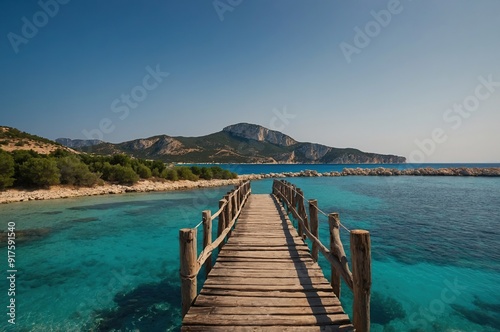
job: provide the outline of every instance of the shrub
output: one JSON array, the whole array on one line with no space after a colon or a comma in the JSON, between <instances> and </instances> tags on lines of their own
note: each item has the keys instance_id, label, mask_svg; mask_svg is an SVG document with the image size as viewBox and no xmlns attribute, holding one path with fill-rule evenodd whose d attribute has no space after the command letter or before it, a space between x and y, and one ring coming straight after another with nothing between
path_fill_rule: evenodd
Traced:
<instances>
[{"instance_id":1,"label":"shrub","mask_svg":"<svg viewBox=\"0 0 500 332\"><path fill-rule=\"evenodd\" d=\"M150 168L142 164L141 164L137 167L136 172L140 178L146 179L151 178L152 174Z\"/></svg>"},{"instance_id":2,"label":"shrub","mask_svg":"<svg viewBox=\"0 0 500 332\"><path fill-rule=\"evenodd\" d=\"M0 190L10 187L14 184L14 179L15 169L14 158L8 153L0 150Z\"/></svg>"},{"instance_id":3,"label":"shrub","mask_svg":"<svg viewBox=\"0 0 500 332\"><path fill-rule=\"evenodd\" d=\"M179 179L184 180L196 181L198 180L198 176L192 173L191 169L188 167L182 166L184 167L176 167L175 169L177 173Z\"/></svg>"},{"instance_id":4,"label":"shrub","mask_svg":"<svg viewBox=\"0 0 500 332\"><path fill-rule=\"evenodd\" d=\"M166 179L171 181L175 181L179 180L179 178L175 169L166 169L162 172L161 176Z\"/></svg>"},{"instance_id":5,"label":"shrub","mask_svg":"<svg viewBox=\"0 0 500 332\"><path fill-rule=\"evenodd\" d=\"M209 180L213 179L214 176L212 171L211 168L207 168L205 167L201 169L201 173L200 178L204 179Z\"/></svg>"},{"instance_id":6,"label":"shrub","mask_svg":"<svg viewBox=\"0 0 500 332\"><path fill-rule=\"evenodd\" d=\"M57 164L60 171L61 177L60 179L61 183L65 184L90 187L97 183L98 175L90 171L87 165L80 161L80 159L74 156L69 156L58 159Z\"/></svg>"},{"instance_id":7,"label":"shrub","mask_svg":"<svg viewBox=\"0 0 500 332\"><path fill-rule=\"evenodd\" d=\"M124 154L116 154L111 157L110 164L113 165L130 166L131 164L131 159L128 155Z\"/></svg>"},{"instance_id":8,"label":"shrub","mask_svg":"<svg viewBox=\"0 0 500 332\"><path fill-rule=\"evenodd\" d=\"M42 187L48 187L52 185L60 184L60 172L58 168L55 160L50 158L42 158L38 157L36 158L32 158L25 162L20 166L20 174L25 184L32 185Z\"/></svg>"},{"instance_id":9,"label":"shrub","mask_svg":"<svg viewBox=\"0 0 500 332\"><path fill-rule=\"evenodd\" d=\"M197 166L191 166L190 169L193 174L198 176L202 174L202 168L201 168Z\"/></svg>"},{"instance_id":10,"label":"shrub","mask_svg":"<svg viewBox=\"0 0 500 332\"><path fill-rule=\"evenodd\" d=\"M111 165L109 172L108 180L113 182L117 182L120 184L124 184L131 185L135 183L139 180L139 176L135 172L130 166L115 165Z\"/></svg>"}]
</instances>

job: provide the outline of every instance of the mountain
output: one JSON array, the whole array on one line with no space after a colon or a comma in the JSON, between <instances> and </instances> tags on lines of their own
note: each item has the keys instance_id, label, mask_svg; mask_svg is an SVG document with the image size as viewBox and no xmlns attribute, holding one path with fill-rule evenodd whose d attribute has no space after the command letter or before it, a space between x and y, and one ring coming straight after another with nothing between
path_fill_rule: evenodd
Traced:
<instances>
[{"instance_id":1,"label":"mountain","mask_svg":"<svg viewBox=\"0 0 500 332\"><path fill-rule=\"evenodd\" d=\"M406 158L394 155L384 155L364 152L351 148L344 149L331 147L319 144L298 142L292 138L280 132L271 130L261 126L247 123L240 123L226 127L222 131L201 137L176 137L161 135L143 139L138 139L116 144L106 143L90 146L84 146L79 149L91 153L104 154L125 153L139 158L158 159L169 162L202 163L206 162L229 163L342 163L346 164L359 163L406 163Z\"/></svg>"},{"instance_id":2,"label":"mountain","mask_svg":"<svg viewBox=\"0 0 500 332\"><path fill-rule=\"evenodd\" d=\"M104 143L104 141L95 139L93 140L76 139L64 138L57 138L55 141L60 144L70 148L76 148L76 149L88 146L98 145L99 144Z\"/></svg>"},{"instance_id":3,"label":"mountain","mask_svg":"<svg viewBox=\"0 0 500 332\"><path fill-rule=\"evenodd\" d=\"M66 150L75 153L76 151L51 140L35 135L30 134L11 127L4 126L0 126L0 149L5 151L24 150L32 150L40 154L48 154L58 149Z\"/></svg>"}]
</instances>

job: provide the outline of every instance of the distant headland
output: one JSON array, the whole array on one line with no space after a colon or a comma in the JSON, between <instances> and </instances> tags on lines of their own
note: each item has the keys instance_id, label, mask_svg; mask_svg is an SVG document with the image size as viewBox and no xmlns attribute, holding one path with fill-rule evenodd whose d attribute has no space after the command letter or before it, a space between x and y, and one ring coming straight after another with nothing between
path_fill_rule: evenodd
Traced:
<instances>
[{"instance_id":1,"label":"distant headland","mask_svg":"<svg viewBox=\"0 0 500 332\"><path fill-rule=\"evenodd\" d=\"M223 128L220 132L198 137L177 137L162 135L138 139L116 144L93 140L73 140L66 138L62 138L55 140L61 144L85 152L109 155L107 154L124 153L139 158L160 160L165 162L200 163L296 163L351 164L389 164L406 163L406 157L365 152L352 148L337 148L315 143L299 142L289 136L277 131L258 125L246 123L239 123Z\"/></svg>"}]
</instances>

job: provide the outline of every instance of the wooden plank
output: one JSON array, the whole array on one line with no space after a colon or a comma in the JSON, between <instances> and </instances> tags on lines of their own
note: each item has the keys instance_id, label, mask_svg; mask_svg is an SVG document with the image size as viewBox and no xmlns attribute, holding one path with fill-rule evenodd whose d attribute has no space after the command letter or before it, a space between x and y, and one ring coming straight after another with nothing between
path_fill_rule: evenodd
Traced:
<instances>
[{"instance_id":1,"label":"wooden plank","mask_svg":"<svg viewBox=\"0 0 500 332\"><path fill-rule=\"evenodd\" d=\"M252 326L266 326L281 325L285 326L308 325L322 325L343 324L350 323L348 316L345 314L325 314L303 315L274 315L270 316L260 315L219 315L213 314L209 316L203 315L199 315L188 313L183 320L184 325L208 325L225 326L229 325Z\"/></svg>"},{"instance_id":2,"label":"wooden plank","mask_svg":"<svg viewBox=\"0 0 500 332\"><path fill-rule=\"evenodd\" d=\"M255 315L259 314L272 315L303 315L323 313L327 313L331 314L338 313L344 313L343 308L339 305L337 306L325 306L321 308L317 307L245 307L198 307L194 306L190 311L191 314L205 315L209 315L213 314L218 315Z\"/></svg>"},{"instance_id":3,"label":"wooden plank","mask_svg":"<svg viewBox=\"0 0 500 332\"><path fill-rule=\"evenodd\" d=\"M300 251L309 252L309 248L304 244L295 246L287 245L265 246L244 246L229 244L229 243L225 245L225 249L231 251L231 250L248 251Z\"/></svg>"},{"instance_id":4,"label":"wooden plank","mask_svg":"<svg viewBox=\"0 0 500 332\"><path fill-rule=\"evenodd\" d=\"M205 289L218 289L233 290L256 291L274 291L272 290L291 292L316 291L328 291L332 289L329 286L329 284L317 284L281 285L277 284L271 285L243 285L221 284L209 284L205 283L203 287Z\"/></svg>"},{"instance_id":5,"label":"wooden plank","mask_svg":"<svg viewBox=\"0 0 500 332\"><path fill-rule=\"evenodd\" d=\"M252 326L218 326L196 325L190 325L182 327L182 331L189 332L225 332L229 331L238 332L304 332L353 332L354 330L353 326L350 324L346 325L326 326L262 326L258 327Z\"/></svg>"},{"instance_id":6,"label":"wooden plank","mask_svg":"<svg viewBox=\"0 0 500 332\"><path fill-rule=\"evenodd\" d=\"M329 284L328 280L322 276L316 277L304 276L306 277L298 277L296 276L291 278L273 277L256 277L251 275L247 275L243 277L222 277L210 276L210 278L206 280L205 284L222 284L245 285L258 285L262 284L271 285L275 284L288 285L317 284Z\"/></svg>"},{"instance_id":7,"label":"wooden plank","mask_svg":"<svg viewBox=\"0 0 500 332\"><path fill-rule=\"evenodd\" d=\"M245 306L284 307L290 307L303 306L308 307L317 306L340 305L340 302L336 296L328 297L308 297L303 293L297 293L295 297L284 300L281 298L270 297L234 296L211 296L203 294L199 294L195 302L195 306L208 306L231 307L240 306L245 307Z\"/></svg>"},{"instance_id":8,"label":"wooden plank","mask_svg":"<svg viewBox=\"0 0 500 332\"><path fill-rule=\"evenodd\" d=\"M230 260L218 259L216 265L218 267L222 267L234 269L238 269L269 270L307 270L311 269L316 268L320 271L320 267L314 262L312 260L303 264L296 264L292 262L288 261L282 262L276 261L272 262L268 261L236 261Z\"/></svg>"},{"instance_id":9,"label":"wooden plank","mask_svg":"<svg viewBox=\"0 0 500 332\"><path fill-rule=\"evenodd\" d=\"M218 257L228 257L251 258L256 258L254 259L263 258L312 258L309 252L299 251L295 252L291 251L264 251L266 252L258 251L244 251L226 250L222 250Z\"/></svg>"},{"instance_id":10,"label":"wooden plank","mask_svg":"<svg viewBox=\"0 0 500 332\"><path fill-rule=\"evenodd\" d=\"M222 268L222 267L211 271L209 277L258 277L277 278L318 277L324 277L322 270L318 269L302 270L285 270L281 271L273 270L253 270L249 269L243 270Z\"/></svg>"},{"instance_id":11,"label":"wooden plank","mask_svg":"<svg viewBox=\"0 0 500 332\"><path fill-rule=\"evenodd\" d=\"M303 299L318 298L326 299L326 298L338 300L334 293L330 291L293 292L271 291L256 291L236 290L214 289L208 289L203 288L199 294L210 296L222 296L245 297L256 297L254 298L262 297L267 298L272 297L276 299L303 298ZM309 303L305 303L304 306L309 306Z\"/></svg>"}]
</instances>

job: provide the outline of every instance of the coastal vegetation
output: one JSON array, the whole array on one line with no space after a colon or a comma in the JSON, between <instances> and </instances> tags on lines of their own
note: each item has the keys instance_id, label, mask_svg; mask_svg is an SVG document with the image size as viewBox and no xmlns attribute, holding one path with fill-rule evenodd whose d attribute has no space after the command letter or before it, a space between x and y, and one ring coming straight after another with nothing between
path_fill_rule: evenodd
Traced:
<instances>
[{"instance_id":1,"label":"coastal vegetation","mask_svg":"<svg viewBox=\"0 0 500 332\"><path fill-rule=\"evenodd\" d=\"M123 154L117 154L109 156L99 156L87 154L76 154L60 148L48 154L41 154L31 150L16 150L9 152L0 150L0 189L5 189L10 187L27 188L44 188L60 184L81 187L89 187L106 182L131 185L142 179L165 180L175 181L180 180L196 181L200 179L230 179L237 178L237 174L221 168L217 166L213 167L183 166L167 166L163 161L139 159Z\"/></svg>"}]
</instances>

